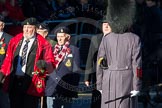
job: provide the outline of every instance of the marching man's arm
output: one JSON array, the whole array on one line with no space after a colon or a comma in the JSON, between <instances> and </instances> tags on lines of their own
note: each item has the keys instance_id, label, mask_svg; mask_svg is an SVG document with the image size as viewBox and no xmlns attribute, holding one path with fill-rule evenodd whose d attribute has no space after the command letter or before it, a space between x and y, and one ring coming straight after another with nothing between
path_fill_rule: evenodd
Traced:
<instances>
[{"instance_id":1,"label":"marching man's arm","mask_svg":"<svg viewBox=\"0 0 162 108\"><path fill-rule=\"evenodd\" d=\"M135 96L137 96L138 95L142 85L141 79L142 75L142 61L141 54L142 56L141 51L141 42L139 37L137 35L136 38L134 40L133 51L132 60L133 74L134 75L133 78L133 90L131 91L132 97Z\"/></svg>"},{"instance_id":2,"label":"marching man's arm","mask_svg":"<svg viewBox=\"0 0 162 108\"><path fill-rule=\"evenodd\" d=\"M104 38L103 38L100 45L98 52L97 59L97 61L96 66L97 64L96 69L96 73L97 83L96 81L97 86L97 90L101 91L102 89L103 73L103 70L100 66L101 62L103 59L104 56L105 58L105 53L104 44L104 40L103 42Z\"/></svg>"}]
</instances>

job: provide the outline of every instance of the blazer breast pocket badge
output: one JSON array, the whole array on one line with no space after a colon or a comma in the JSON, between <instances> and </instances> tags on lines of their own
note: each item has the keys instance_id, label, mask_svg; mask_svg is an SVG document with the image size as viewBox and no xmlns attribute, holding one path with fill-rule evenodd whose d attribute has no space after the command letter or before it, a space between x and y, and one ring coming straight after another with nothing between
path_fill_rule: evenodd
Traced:
<instances>
[{"instance_id":1,"label":"blazer breast pocket badge","mask_svg":"<svg viewBox=\"0 0 162 108\"><path fill-rule=\"evenodd\" d=\"M71 67L72 64L70 59L68 59L65 64L67 67Z\"/></svg>"},{"instance_id":2,"label":"blazer breast pocket badge","mask_svg":"<svg viewBox=\"0 0 162 108\"><path fill-rule=\"evenodd\" d=\"M4 43L4 39L3 37L0 41L0 55L6 54L5 53L5 49L6 43Z\"/></svg>"}]
</instances>

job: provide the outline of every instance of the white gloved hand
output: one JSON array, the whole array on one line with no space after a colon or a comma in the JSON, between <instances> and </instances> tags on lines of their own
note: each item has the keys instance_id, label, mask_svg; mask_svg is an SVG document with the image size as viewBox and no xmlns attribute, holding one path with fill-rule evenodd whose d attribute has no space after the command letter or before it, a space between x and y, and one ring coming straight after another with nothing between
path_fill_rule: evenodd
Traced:
<instances>
[{"instance_id":1,"label":"white gloved hand","mask_svg":"<svg viewBox=\"0 0 162 108\"><path fill-rule=\"evenodd\" d=\"M137 96L140 92L136 90L133 90L129 93L131 93L131 97Z\"/></svg>"},{"instance_id":2,"label":"white gloved hand","mask_svg":"<svg viewBox=\"0 0 162 108\"><path fill-rule=\"evenodd\" d=\"M90 84L89 81L85 81L85 84L88 88Z\"/></svg>"},{"instance_id":3,"label":"white gloved hand","mask_svg":"<svg viewBox=\"0 0 162 108\"><path fill-rule=\"evenodd\" d=\"M99 90L101 94L102 94L102 90Z\"/></svg>"}]
</instances>

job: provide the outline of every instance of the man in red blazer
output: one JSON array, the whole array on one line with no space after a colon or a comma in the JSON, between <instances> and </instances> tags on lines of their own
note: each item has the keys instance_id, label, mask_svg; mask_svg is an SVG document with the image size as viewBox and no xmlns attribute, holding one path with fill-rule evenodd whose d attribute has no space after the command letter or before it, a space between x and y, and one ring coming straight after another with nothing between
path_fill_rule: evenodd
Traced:
<instances>
[{"instance_id":1,"label":"man in red blazer","mask_svg":"<svg viewBox=\"0 0 162 108\"><path fill-rule=\"evenodd\" d=\"M39 97L43 95L44 91L44 82L40 79L46 77L46 72L50 73L53 71L54 65L54 60L52 50L52 48L49 42L45 40L42 36L36 33L36 28L37 20L34 18L28 18L22 23L23 27L23 33L21 33L12 38L8 46L6 57L3 63L0 71L1 77L2 79L5 75L4 88L4 90L8 91L9 93L11 108L38 108Z\"/></svg>"}]
</instances>

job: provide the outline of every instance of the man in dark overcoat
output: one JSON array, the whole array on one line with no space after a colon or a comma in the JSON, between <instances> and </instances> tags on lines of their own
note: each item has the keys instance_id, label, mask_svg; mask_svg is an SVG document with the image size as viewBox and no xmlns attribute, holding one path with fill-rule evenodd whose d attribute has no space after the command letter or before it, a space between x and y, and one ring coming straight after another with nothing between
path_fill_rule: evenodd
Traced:
<instances>
[{"instance_id":1,"label":"man in dark overcoat","mask_svg":"<svg viewBox=\"0 0 162 108\"><path fill-rule=\"evenodd\" d=\"M102 33L94 36L91 38L91 42L88 54L86 66L85 75L85 80L84 78L86 86L92 86L92 99L91 108L100 108L101 95L99 91L97 90L96 89L96 67L97 55L100 43L102 39L102 37L106 35L111 32L111 29L107 21L108 20L102 20Z\"/></svg>"}]
</instances>

